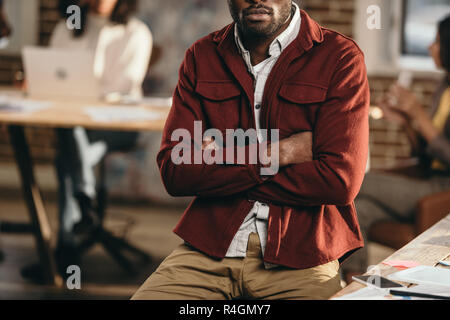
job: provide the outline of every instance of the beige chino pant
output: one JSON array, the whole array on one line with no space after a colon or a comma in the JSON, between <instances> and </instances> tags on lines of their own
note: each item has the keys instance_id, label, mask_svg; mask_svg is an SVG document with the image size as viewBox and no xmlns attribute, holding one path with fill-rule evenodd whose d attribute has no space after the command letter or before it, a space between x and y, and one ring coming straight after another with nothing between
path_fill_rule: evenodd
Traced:
<instances>
[{"instance_id":1,"label":"beige chino pant","mask_svg":"<svg viewBox=\"0 0 450 320\"><path fill-rule=\"evenodd\" d=\"M263 261L259 237L255 232L249 236L246 258L226 258L222 260L216 260L184 244L175 249L161 264L158 268L145 282L132 297L133 300L212 300L235 299L276 299L281 300L292 299L328 299L341 289L339 270L339 264L337 260L310 269L298 270L280 266L272 269L265 269Z\"/></svg>"}]
</instances>

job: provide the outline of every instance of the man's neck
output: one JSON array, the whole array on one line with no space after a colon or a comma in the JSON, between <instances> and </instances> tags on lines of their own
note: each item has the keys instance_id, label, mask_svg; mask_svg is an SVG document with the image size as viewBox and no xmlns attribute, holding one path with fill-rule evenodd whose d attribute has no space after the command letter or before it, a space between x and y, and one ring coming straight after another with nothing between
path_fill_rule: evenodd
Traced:
<instances>
[{"instance_id":1,"label":"man's neck","mask_svg":"<svg viewBox=\"0 0 450 320\"><path fill-rule=\"evenodd\" d=\"M244 47L250 52L252 66L256 65L270 57L269 52L270 46L274 40L288 28L293 18L292 13L290 17L287 21L275 34L269 37L265 38L246 37L244 34L242 39Z\"/></svg>"}]
</instances>

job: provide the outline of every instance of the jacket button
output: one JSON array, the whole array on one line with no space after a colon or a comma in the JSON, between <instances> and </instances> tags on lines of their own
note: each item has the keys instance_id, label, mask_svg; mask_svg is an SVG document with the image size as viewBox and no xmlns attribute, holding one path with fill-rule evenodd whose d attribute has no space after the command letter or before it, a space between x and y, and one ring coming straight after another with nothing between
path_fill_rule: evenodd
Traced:
<instances>
[{"instance_id":1,"label":"jacket button","mask_svg":"<svg viewBox=\"0 0 450 320\"><path fill-rule=\"evenodd\" d=\"M258 103L255 107L256 111L257 110L261 109L261 105L259 104Z\"/></svg>"}]
</instances>

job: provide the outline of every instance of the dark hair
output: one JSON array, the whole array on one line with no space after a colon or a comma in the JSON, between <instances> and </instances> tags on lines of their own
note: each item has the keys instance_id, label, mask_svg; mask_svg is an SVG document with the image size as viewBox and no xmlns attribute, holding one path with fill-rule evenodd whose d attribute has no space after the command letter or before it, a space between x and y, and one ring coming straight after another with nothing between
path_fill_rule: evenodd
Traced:
<instances>
[{"instance_id":1,"label":"dark hair","mask_svg":"<svg viewBox=\"0 0 450 320\"><path fill-rule=\"evenodd\" d=\"M449 74L450 72L450 15L443 20L439 23L438 29L440 40L440 56L442 65Z\"/></svg>"},{"instance_id":2,"label":"dark hair","mask_svg":"<svg viewBox=\"0 0 450 320\"><path fill-rule=\"evenodd\" d=\"M67 8L72 5L76 5L80 7L81 11L81 29L74 29L74 37L81 37L84 33L87 27L87 16L91 11L96 0L60 0L59 2L58 9L62 17L68 17ZM112 23L117 24L127 24L130 18L137 10L138 4L138 0L118 0L109 19Z\"/></svg>"}]
</instances>

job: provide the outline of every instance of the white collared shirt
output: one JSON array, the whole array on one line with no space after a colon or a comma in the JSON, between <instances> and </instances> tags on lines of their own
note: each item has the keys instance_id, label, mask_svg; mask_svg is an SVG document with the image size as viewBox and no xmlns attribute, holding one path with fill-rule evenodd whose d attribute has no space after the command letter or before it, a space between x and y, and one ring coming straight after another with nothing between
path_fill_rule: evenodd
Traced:
<instances>
[{"instance_id":1,"label":"white collared shirt","mask_svg":"<svg viewBox=\"0 0 450 320\"><path fill-rule=\"evenodd\" d=\"M258 141L262 142L262 138L260 125L261 107L264 90L266 82L274 66L281 54L297 37L300 31L301 21L300 9L297 4L293 3L295 7L295 13L287 29L276 38L271 44L269 48L269 53L270 57L255 66L252 66L250 52L245 49L241 40L237 23L235 26L235 39L239 50L247 66L248 70L253 76L255 80L254 105L256 128L258 135ZM267 224L269 216L269 205L256 201L232 241L226 254L227 258L236 257L246 257L247 244L250 233L256 233L259 235L263 256L267 241ZM275 266L271 264L265 263L267 269Z\"/></svg>"}]
</instances>

